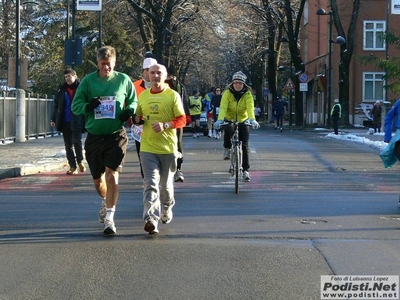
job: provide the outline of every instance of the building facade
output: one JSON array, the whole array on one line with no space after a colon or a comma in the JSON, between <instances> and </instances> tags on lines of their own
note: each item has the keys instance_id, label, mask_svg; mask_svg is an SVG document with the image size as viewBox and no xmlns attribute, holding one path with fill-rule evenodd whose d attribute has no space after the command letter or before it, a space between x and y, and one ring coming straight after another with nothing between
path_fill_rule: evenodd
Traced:
<instances>
[{"instance_id":1,"label":"building facade","mask_svg":"<svg viewBox=\"0 0 400 300\"><path fill-rule=\"evenodd\" d=\"M369 111L376 101L388 101L393 102L399 97L385 88L386 83L383 78L385 71L377 68L374 64L365 64L365 57L374 56L383 59L387 57L400 57L400 50L393 45L387 45L384 37L387 31L399 36L400 32L396 25L400 23L400 0L363 0L360 5L355 30L354 41L354 50L350 66L349 79L349 124L367 125L370 120ZM330 0L311 0L306 3L301 34L301 52L304 59L305 69L309 79L305 111L306 124L312 124L323 126L327 124L329 109L333 104L334 99L338 99L342 102L348 99L340 99L339 86L340 51L347 51L348 40L342 46L337 43L338 32L332 22ZM343 39L348 39L348 30L353 12L353 1L343 0L336 0L338 5L338 12L344 33ZM321 8L325 10L325 15L316 12ZM332 79L328 78L331 73Z\"/></svg>"}]
</instances>

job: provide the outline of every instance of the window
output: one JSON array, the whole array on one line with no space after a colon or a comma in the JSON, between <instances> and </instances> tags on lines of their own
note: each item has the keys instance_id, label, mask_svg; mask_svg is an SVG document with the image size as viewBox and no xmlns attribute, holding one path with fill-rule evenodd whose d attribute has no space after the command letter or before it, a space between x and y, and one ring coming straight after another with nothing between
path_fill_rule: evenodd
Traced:
<instances>
[{"instance_id":1,"label":"window","mask_svg":"<svg viewBox=\"0 0 400 300\"><path fill-rule=\"evenodd\" d=\"M363 73L363 102L374 102L378 100L384 101L384 88L385 82L383 79L383 77L385 73L379 72L375 73Z\"/></svg>"},{"instance_id":2,"label":"window","mask_svg":"<svg viewBox=\"0 0 400 300\"><path fill-rule=\"evenodd\" d=\"M364 21L364 50L385 50L386 47L384 39L384 35L386 30L386 25L385 21Z\"/></svg>"}]
</instances>

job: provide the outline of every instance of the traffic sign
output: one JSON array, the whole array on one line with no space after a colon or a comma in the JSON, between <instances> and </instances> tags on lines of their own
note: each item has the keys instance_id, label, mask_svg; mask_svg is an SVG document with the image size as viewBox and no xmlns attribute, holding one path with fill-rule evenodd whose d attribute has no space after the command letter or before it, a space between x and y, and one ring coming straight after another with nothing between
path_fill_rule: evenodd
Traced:
<instances>
[{"instance_id":1,"label":"traffic sign","mask_svg":"<svg viewBox=\"0 0 400 300\"><path fill-rule=\"evenodd\" d=\"M305 73L301 73L301 75L300 73L298 77L299 81L299 82L304 83L306 83L308 80L308 75Z\"/></svg>"},{"instance_id":2,"label":"traffic sign","mask_svg":"<svg viewBox=\"0 0 400 300\"><path fill-rule=\"evenodd\" d=\"M295 88L295 86L292 80L289 78L286 83L284 87L285 90L294 90Z\"/></svg>"},{"instance_id":3,"label":"traffic sign","mask_svg":"<svg viewBox=\"0 0 400 300\"><path fill-rule=\"evenodd\" d=\"M306 83L300 83L299 90L299 91L306 92L308 91L308 84Z\"/></svg>"}]
</instances>

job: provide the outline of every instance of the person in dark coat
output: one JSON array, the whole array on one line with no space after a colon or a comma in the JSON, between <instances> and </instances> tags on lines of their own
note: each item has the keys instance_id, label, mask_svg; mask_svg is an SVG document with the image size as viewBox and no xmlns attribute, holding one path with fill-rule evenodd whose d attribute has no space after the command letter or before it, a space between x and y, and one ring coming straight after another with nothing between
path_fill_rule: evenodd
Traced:
<instances>
[{"instance_id":1,"label":"person in dark coat","mask_svg":"<svg viewBox=\"0 0 400 300\"><path fill-rule=\"evenodd\" d=\"M330 115L331 113L331 118L334 129L334 134L337 135L338 135L338 124L339 120L341 117L341 104L339 103L339 99L335 99L334 102L335 103L331 110Z\"/></svg>"},{"instance_id":2,"label":"person in dark coat","mask_svg":"<svg viewBox=\"0 0 400 300\"><path fill-rule=\"evenodd\" d=\"M58 131L62 132L63 136L67 159L70 168L67 172L68 175L74 175L78 173L78 166L80 172L85 172L86 168L83 162L82 137L82 132L84 132L84 117L75 115L72 113L71 108L72 102L79 83L76 72L72 69L69 68L64 71L65 82L58 91L54 103L54 109L50 125Z\"/></svg>"},{"instance_id":3,"label":"person in dark coat","mask_svg":"<svg viewBox=\"0 0 400 300\"><path fill-rule=\"evenodd\" d=\"M279 129L282 133L283 127L283 120L285 111L285 107L287 107L287 105L282 99L282 97L278 97L273 106L274 118L275 116L276 122L276 128L274 129Z\"/></svg>"},{"instance_id":4,"label":"person in dark coat","mask_svg":"<svg viewBox=\"0 0 400 300\"><path fill-rule=\"evenodd\" d=\"M371 111L371 115L373 119L372 122L375 134L378 130L379 134L381 131L381 106L380 101L376 101Z\"/></svg>"}]
</instances>

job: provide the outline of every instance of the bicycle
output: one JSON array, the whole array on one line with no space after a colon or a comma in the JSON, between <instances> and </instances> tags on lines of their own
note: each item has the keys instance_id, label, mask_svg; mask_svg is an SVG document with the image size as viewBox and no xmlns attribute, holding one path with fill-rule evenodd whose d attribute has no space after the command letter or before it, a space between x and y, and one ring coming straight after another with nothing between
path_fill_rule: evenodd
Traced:
<instances>
[{"instance_id":1,"label":"bicycle","mask_svg":"<svg viewBox=\"0 0 400 300\"><path fill-rule=\"evenodd\" d=\"M234 133L231 138L230 161L230 166L229 171L235 178L235 194L239 193L239 177L243 178L242 158L243 154L242 149L242 143L239 139L239 122L235 121L224 121L221 125L222 129L225 126L234 126ZM248 120L247 120L241 124L247 126L252 126Z\"/></svg>"}]
</instances>

